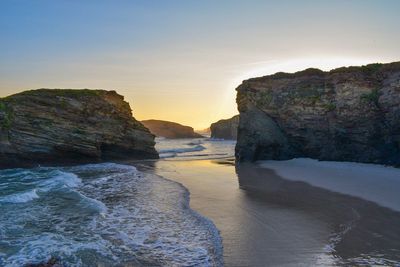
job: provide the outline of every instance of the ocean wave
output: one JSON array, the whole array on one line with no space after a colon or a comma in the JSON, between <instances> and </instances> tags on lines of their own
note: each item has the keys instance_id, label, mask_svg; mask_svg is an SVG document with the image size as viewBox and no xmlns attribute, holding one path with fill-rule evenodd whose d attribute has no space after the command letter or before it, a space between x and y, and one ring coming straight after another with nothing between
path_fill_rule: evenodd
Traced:
<instances>
[{"instance_id":1,"label":"ocean wave","mask_svg":"<svg viewBox=\"0 0 400 267\"><path fill-rule=\"evenodd\" d=\"M222 243L217 229L213 223L189 208L189 193L182 185L160 177L140 172L133 166L107 163L103 164L92 164L61 168L33 169L30 174L29 186L35 185L41 199L34 203L29 201L17 210L8 204L0 205L1 245L5 248L0 256L0 266L22 266L28 263L46 262L50 257L60 258L62 264L69 266L84 266L96 264L106 266L124 265L179 266L220 266L222 261ZM36 177L37 181L33 182L31 177Z\"/></svg>"},{"instance_id":2,"label":"ocean wave","mask_svg":"<svg viewBox=\"0 0 400 267\"><path fill-rule=\"evenodd\" d=\"M95 251L105 258L109 258L117 260L106 248L109 243L101 239L85 242L71 238L62 237L64 242L60 242L61 236L55 233L45 233L38 235L35 239L29 238L21 238L24 242L19 251L3 260L0 258L0 262L4 267L25 266L28 264L37 264L47 262L52 256L57 255L57 259L69 262L68 266L74 267L83 266L95 266L92 264L85 264L85 261L78 255L84 251ZM101 262L100 266L112 266L112 261L103 259Z\"/></svg>"},{"instance_id":3,"label":"ocean wave","mask_svg":"<svg viewBox=\"0 0 400 267\"><path fill-rule=\"evenodd\" d=\"M194 139L179 139L157 140L156 148L159 153L160 158L168 160L172 158L179 160L190 159L211 159L223 157L234 157L234 148L236 141L231 140L227 140L199 139Z\"/></svg>"},{"instance_id":4,"label":"ocean wave","mask_svg":"<svg viewBox=\"0 0 400 267\"><path fill-rule=\"evenodd\" d=\"M0 185L0 187L10 194L0 196L0 202L15 203L25 203L40 198L40 196L52 191L67 191L72 188L78 187L81 183L81 180L75 174L47 168L38 168L37 171L27 170L15 170L9 173L5 172L0 173L0 178L4 181Z\"/></svg>"},{"instance_id":5,"label":"ocean wave","mask_svg":"<svg viewBox=\"0 0 400 267\"><path fill-rule=\"evenodd\" d=\"M203 144L203 140L198 140L196 139L190 142L186 143L186 145L193 146L199 145Z\"/></svg>"},{"instance_id":6,"label":"ocean wave","mask_svg":"<svg viewBox=\"0 0 400 267\"><path fill-rule=\"evenodd\" d=\"M85 196L85 195L79 192L75 191L71 191L69 196L71 199L75 199L77 202L77 206L79 206L83 209L90 210L103 214L107 212L107 208L105 204L102 202L93 198Z\"/></svg>"},{"instance_id":7,"label":"ocean wave","mask_svg":"<svg viewBox=\"0 0 400 267\"><path fill-rule=\"evenodd\" d=\"M50 178L43 181L39 184L40 190L45 192L56 189L60 189L65 187L72 188L78 187L81 183L82 182L80 178L76 175L72 173L60 171L61 170L55 170L50 172L48 175Z\"/></svg>"},{"instance_id":8,"label":"ocean wave","mask_svg":"<svg viewBox=\"0 0 400 267\"><path fill-rule=\"evenodd\" d=\"M236 144L236 140L227 139L219 138L210 138L206 139L207 141L212 142L218 142L229 143Z\"/></svg>"},{"instance_id":9,"label":"ocean wave","mask_svg":"<svg viewBox=\"0 0 400 267\"><path fill-rule=\"evenodd\" d=\"M115 163L103 163L99 164L90 164L80 165L66 168L71 172L75 173L93 171L110 172L123 171L138 172L137 170L134 166Z\"/></svg>"},{"instance_id":10,"label":"ocean wave","mask_svg":"<svg viewBox=\"0 0 400 267\"><path fill-rule=\"evenodd\" d=\"M7 196L3 197L0 198L0 202L7 203L25 203L33 200L39 198L38 194L36 189L31 190L26 192L12 194Z\"/></svg>"},{"instance_id":11,"label":"ocean wave","mask_svg":"<svg viewBox=\"0 0 400 267\"><path fill-rule=\"evenodd\" d=\"M172 158L176 156L178 154L174 153L160 153L159 156L160 159Z\"/></svg>"},{"instance_id":12,"label":"ocean wave","mask_svg":"<svg viewBox=\"0 0 400 267\"><path fill-rule=\"evenodd\" d=\"M204 146L200 145L196 145L192 147L180 148L167 149L161 150L158 152L161 154L173 153L175 154L191 152L202 151L206 149Z\"/></svg>"}]
</instances>

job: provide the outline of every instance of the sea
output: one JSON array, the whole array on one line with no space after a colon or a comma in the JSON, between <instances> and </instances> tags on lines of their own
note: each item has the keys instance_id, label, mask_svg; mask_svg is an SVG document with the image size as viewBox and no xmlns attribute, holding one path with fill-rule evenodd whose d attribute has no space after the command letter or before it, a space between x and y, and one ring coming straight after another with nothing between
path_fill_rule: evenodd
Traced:
<instances>
[{"instance_id":1,"label":"sea","mask_svg":"<svg viewBox=\"0 0 400 267\"><path fill-rule=\"evenodd\" d=\"M39 167L28 169L12 169L0 170L0 266L20 266L43 263L54 260L63 266L222 266L222 242L218 231L213 222L189 208L189 191L178 183L153 174L141 172L132 164L106 163L61 167ZM157 138L157 148L160 154L161 160L231 157L233 153L234 142L208 139L186 139L172 140Z\"/></svg>"},{"instance_id":2,"label":"sea","mask_svg":"<svg viewBox=\"0 0 400 267\"><path fill-rule=\"evenodd\" d=\"M55 167L38 166L34 168L0 170L0 266L15 267L55 262L51 266L252 266L400 266L400 169L381 165L341 162L326 162L302 158L283 161L266 161L236 165L234 159L235 141L205 138L187 139L172 139L156 138L156 148L161 156L159 160L130 161Z\"/></svg>"}]
</instances>

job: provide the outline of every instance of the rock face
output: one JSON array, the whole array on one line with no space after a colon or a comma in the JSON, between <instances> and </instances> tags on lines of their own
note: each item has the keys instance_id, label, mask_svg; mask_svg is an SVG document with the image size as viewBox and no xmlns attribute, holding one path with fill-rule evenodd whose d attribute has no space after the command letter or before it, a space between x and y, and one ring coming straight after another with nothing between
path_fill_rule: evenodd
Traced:
<instances>
[{"instance_id":1,"label":"rock face","mask_svg":"<svg viewBox=\"0 0 400 267\"><path fill-rule=\"evenodd\" d=\"M0 99L0 167L10 167L37 164L47 164L83 162L93 162L116 159L128 159L159 158L155 148L154 136L139 122L133 118L129 104L124 101L123 97L114 91L93 90L40 89L38 90L27 91Z\"/></svg>"},{"instance_id":2,"label":"rock face","mask_svg":"<svg viewBox=\"0 0 400 267\"><path fill-rule=\"evenodd\" d=\"M153 134L159 137L172 138L170 139L187 138L199 138L203 137L202 135L195 133L193 128L188 126L186 126L173 122L166 121L160 120L143 120L145 121L141 121Z\"/></svg>"},{"instance_id":3,"label":"rock face","mask_svg":"<svg viewBox=\"0 0 400 267\"><path fill-rule=\"evenodd\" d=\"M210 125L211 133L211 138L217 138L231 140L236 140L237 138L237 131L239 123L239 115L236 115L229 119L221 120Z\"/></svg>"},{"instance_id":4,"label":"rock face","mask_svg":"<svg viewBox=\"0 0 400 267\"><path fill-rule=\"evenodd\" d=\"M298 157L308 157L323 160L350 161L396 165L400 165L400 62L388 64L374 64L358 67L341 68L326 72L316 69L309 69L292 74L280 73L268 76L246 80L237 89L237 101L240 117L236 150L236 156L239 161L252 161L262 159L273 159L280 160Z\"/></svg>"}]
</instances>

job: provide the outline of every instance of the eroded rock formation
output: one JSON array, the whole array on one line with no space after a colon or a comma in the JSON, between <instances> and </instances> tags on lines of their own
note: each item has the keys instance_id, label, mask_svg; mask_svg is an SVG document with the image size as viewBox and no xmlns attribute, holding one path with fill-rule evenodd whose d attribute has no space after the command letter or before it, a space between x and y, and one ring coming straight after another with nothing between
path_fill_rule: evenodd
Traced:
<instances>
[{"instance_id":1,"label":"eroded rock formation","mask_svg":"<svg viewBox=\"0 0 400 267\"><path fill-rule=\"evenodd\" d=\"M211 136L212 138L216 138L230 140L236 140L237 138L237 130L239 122L239 115L236 115L229 119L219 120L219 121L212 124L211 124L210 128L211 132Z\"/></svg>"},{"instance_id":2,"label":"eroded rock formation","mask_svg":"<svg viewBox=\"0 0 400 267\"><path fill-rule=\"evenodd\" d=\"M20 166L46 163L50 164L76 162L93 162L117 159L128 159L159 158L155 148L154 136L139 122L133 118L129 104L125 102L123 97L114 91L96 90L41 89L24 92L0 99L0 167Z\"/></svg>"},{"instance_id":3,"label":"eroded rock formation","mask_svg":"<svg viewBox=\"0 0 400 267\"><path fill-rule=\"evenodd\" d=\"M172 138L170 139L185 138L199 138L203 137L203 136L197 133L195 133L193 128L191 127L182 125L174 122L159 120L143 120L142 123L155 135L159 137Z\"/></svg>"},{"instance_id":4,"label":"eroded rock formation","mask_svg":"<svg viewBox=\"0 0 400 267\"><path fill-rule=\"evenodd\" d=\"M237 89L237 101L240 117L236 154L238 161L252 161L262 159L276 159L280 160L298 157L307 157L324 160L349 161L400 165L400 62L386 64L374 64L358 67L341 68L326 72L316 69L309 69L292 74L282 73L246 80Z\"/></svg>"}]
</instances>

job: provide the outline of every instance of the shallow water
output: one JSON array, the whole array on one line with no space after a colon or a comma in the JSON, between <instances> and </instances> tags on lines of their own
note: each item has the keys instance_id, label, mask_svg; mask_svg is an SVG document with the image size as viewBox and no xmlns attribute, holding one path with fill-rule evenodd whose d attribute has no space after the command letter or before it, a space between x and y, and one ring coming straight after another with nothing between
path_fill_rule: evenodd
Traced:
<instances>
[{"instance_id":1,"label":"shallow water","mask_svg":"<svg viewBox=\"0 0 400 267\"><path fill-rule=\"evenodd\" d=\"M335 265L356 266L400 266L400 212L382 206L378 203L360 198L360 197L318 187L306 182L289 180L277 175L273 170L252 165L241 165L237 170L240 187L248 192L252 197L271 204L297 211L301 211L327 226L329 231L323 234L326 240L323 250L325 255L331 256ZM380 182L377 178L375 181L378 191ZM358 188L362 191L363 186L361 182Z\"/></svg>"},{"instance_id":2,"label":"shallow water","mask_svg":"<svg viewBox=\"0 0 400 267\"><path fill-rule=\"evenodd\" d=\"M393 195L397 187L386 189L384 185L393 183L393 177L389 176L387 181L369 178L365 175L365 180L359 175L350 180L353 176L345 176L342 171L353 163L341 163L337 166L330 162L318 169L308 166L301 168L302 172L289 166L284 166L286 162L273 162L283 166L281 172L286 171L296 175L291 179L279 175L271 169L252 164L243 164L236 168L233 159L203 160L183 160L171 158L167 161L164 160L143 164L142 169L182 183L191 193L191 207L212 220L221 232L224 248L224 263L229 266L400 266L400 211L388 208L396 205L398 197ZM371 168L380 169L385 167L361 164L361 173L371 173ZM315 170L324 177L315 178L311 175ZM399 171L385 168L387 174ZM324 180L327 172L335 175ZM370 194L369 198L363 197L364 192ZM347 183L358 186L346 186Z\"/></svg>"},{"instance_id":3,"label":"shallow water","mask_svg":"<svg viewBox=\"0 0 400 267\"><path fill-rule=\"evenodd\" d=\"M159 153L161 158L165 160L184 160L207 159L225 158L234 156L234 147L237 141L229 140L224 140L207 138L185 139L172 139L156 138L156 148Z\"/></svg>"},{"instance_id":4,"label":"shallow water","mask_svg":"<svg viewBox=\"0 0 400 267\"><path fill-rule=\"evenodd\" d=\"M236 168L233 156L235 142L209 139L191 139L169 140L158 139L157 147L164 159L156 161L131 161L125 165L109 163L56 168L15 169L0 171L0 266L20 266L27 263L43 262L53 256L67 266L219 266L223 264L230 266L400 266L400 213L397 209L396 179L389 178L386 183L382 180L357 176L355 180L340 173L352 163L343 163L344 167L333 166L331 162L321 169L310 167L301 167L288 165L278 170L286 162L269 162L271 168L262 168L258 165L243 164ZM211 221L188 208L189 193L180 183L190 190L190 206ZM315 171L324 177L316 178ZM177 182L163 179L159 175ZM370 165L360 171L366 171Z\"/></svg>"},{"instance_id":5,"label":"shallow water","mask_svg":"<svg viewBox=\"0 0 400 267\"><path fill-rule=\"evenodd\" d=\"M330 230L329 225L302 211L268 202L247 190L240 189L234 166L228 163L209 160L196 160L192 161L177 161L173 162L159 161L147 166L147 171L153 171L158 174L181 183L191 191L191 207L212 220L221 232L224 249L224 261L226 266L313 266L319 260L325 264L334 262L332 255L324 252L324 247L328 242Z\"/></svg>"},{"instance_id":6,"label":"shallow water","mask_svg":"<svg viewBox=\"0 0 400 267\"><path fill-rule=\"evenodd\" d=\"M152 265L150 266L190 266L194 265L211 266L220 264L222 249L218 233L213 223L188 208L188 191L178 184L153 175L143 174L131 166L108 163L62 168L17 169L0 171L0 266L22 266L28 263L46 262L50 257L58 258L64 266L129 266Z\"/></svg>"}]
</instances>

